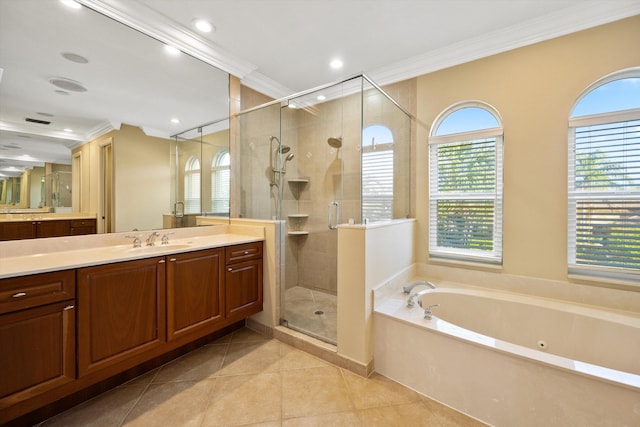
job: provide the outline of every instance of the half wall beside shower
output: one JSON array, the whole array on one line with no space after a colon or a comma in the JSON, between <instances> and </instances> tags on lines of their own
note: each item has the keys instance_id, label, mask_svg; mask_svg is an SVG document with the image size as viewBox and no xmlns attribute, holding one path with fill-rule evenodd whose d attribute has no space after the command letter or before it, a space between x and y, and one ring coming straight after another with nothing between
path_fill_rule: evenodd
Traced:
<instances>
[{"instance_id":1,"label":"half wall beside shower","mask_svg":"<svg viewBox=\"0 0 640 427\"><path fill-rule=\"evenodd\" d=\"M329 343L337 344L337 227L347 225L356 226L410 216L410 165L411 117L397 103L365 76L358 76L338 83L315 89L241 112L238 116L235 139L237 156L232 168L235 180L231 217L281 220L286 222L282 266L280 274L280 323L286 326Z\"/></svg>"}]
</instances>

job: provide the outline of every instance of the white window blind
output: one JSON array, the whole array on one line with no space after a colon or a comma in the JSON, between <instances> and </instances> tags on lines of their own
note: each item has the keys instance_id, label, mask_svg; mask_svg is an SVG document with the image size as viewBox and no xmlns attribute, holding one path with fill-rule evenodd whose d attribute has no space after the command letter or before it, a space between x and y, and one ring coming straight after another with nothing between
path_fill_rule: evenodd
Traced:
<instances>
[{"instance_id":1,"label":"white window blind","mask_svg":"<svg viewBox=\"0 0 640 427\"><path fill-rule=\"evenodd\" d=\"M214 159L212 167L212 209L214 213L229 213L230 185L230 156L228 151L222 151Z\"/></svg>"},{"instance_id":2,"label":"white window blind","mask_svg":"<svg viewBox=\"0 0 640 427\"><path fill-rule=\"evenodd\" d=\"M184 185L184 200L185 204L184 209L185 213L200 213L200 163L198 159L194 157L189 160L185 168Z\"/></svg>"},{"instance_id":3,"label":"white window blind","mask_svg":"<svg viewBox=\"0 0 640 427\"><path fill-rule=\"evenodd\" d=\"M394 159L393 144L382 144L377 146L364 148L362 158L362 217L371 222L389 220L393 218L393 191L394 181L393 177L394 165L393 157Z\"/></svg>"},{"instance_id":4,"label":"white window blind","mask_svg":"<svg viewBox=\"0 0 640 427\"><path fill-rule=\"evenodd\" d=\"M449 257L496 263L501 263L502 257L502 142L501 129L471 133L430 138L430 238L429 251L431 256L440 257ZM471 138L458 139L463 135ZM482 138L472 139L480 134Z\"/></svg>"},{"instance_id":5,"label":"white window blind","mask_svg":"<svg viewBox=\"0 0 640 427\"><path fill-rule=\"evenodd\" d=\"M571 272L594 274L602 273L615 275L636 274L640 273L640 110L630 116L628 112L617 115L610 114L572 119L569 140L569 254L569 268ZM617 117L622 120L613 121Z\"/></svg>"}]
</instances>

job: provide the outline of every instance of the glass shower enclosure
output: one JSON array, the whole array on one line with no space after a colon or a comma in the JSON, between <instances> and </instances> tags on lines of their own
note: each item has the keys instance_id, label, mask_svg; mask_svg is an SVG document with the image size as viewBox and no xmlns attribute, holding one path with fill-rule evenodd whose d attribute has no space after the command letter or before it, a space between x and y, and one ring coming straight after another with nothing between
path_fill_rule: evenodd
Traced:
<instances>
[{"instance_id":1,"label":"glass shower enclosure","mask_svg":"<svg viewBox=\"0 0 640 427\"><path fill-rule=\"evenodd\" d=\"M280 324L336 345L338 292L337 279L337 228L343 226L356 226L410 216L410 163L411 117L392 98L365 76L361 75L260 106L238 114L236 139L238 156L234 169L236 203L232 206L231 217L280 220L285 223L283 260L279 260L284 269L280 275Z\"/></svg>"},{"instance_id":2,"label":"glass shower enclosure","mask_svg":"<svg viewBox=\"0 0 640 427\"><path fill-rule=\"evenodd\" d=\"M229 119L223 119L204 124L172 136L172 142L170 146L171 176L171 215L163 220L164 226L168 228L196 226L196 216L214 216L224 218L229 218L230 180L229 125Z\"/></svg>"}]
</instances>

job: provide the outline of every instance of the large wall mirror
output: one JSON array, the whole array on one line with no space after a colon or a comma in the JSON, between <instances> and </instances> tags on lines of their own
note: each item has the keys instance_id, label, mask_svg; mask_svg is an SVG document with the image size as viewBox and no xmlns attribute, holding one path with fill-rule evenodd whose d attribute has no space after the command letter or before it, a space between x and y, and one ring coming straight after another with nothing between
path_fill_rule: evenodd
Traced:
<instances>
[{"instance_id":1,"label":"large wall mirror","mask_svg":"<svg viewBox=\"0 0 640 427\"><path fill-rule=\"evenodd\" d=\"M40 209L61 212L84 212L98 214L98 232L141 230L181 224L166 222L166 215L184 214L181 204L188 205L187 214L206 213L224 217L229 208L223 197L228 191L228 172L223 172L228 158L229 74L179 51L168 49L167 45L84 6L72 9L59 0L0 0L0 212L27 212ZM195 157L201 166L198 204L186 197L195 197L193 175L185 163Z\"/></svg>"}]
</instances>

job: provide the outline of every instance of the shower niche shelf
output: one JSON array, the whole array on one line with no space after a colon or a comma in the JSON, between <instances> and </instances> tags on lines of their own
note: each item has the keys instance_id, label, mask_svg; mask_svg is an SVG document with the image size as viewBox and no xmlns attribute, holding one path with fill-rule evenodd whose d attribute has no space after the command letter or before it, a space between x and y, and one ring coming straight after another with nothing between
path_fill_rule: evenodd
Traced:
<instances>
[{"instance_id":1,"label":"shower niche shelf","mask_svg":"<svg viewBox=\"0 0 640 427\"><path fill-rule=\"evenodd\" d=\"M288 179L289 184L290 183L297 184L305 184L309 182L309 178L307 177L301 177L297 178L292 178Z\"/></svg>"},{"instance_id":2,"label":"shower niche shelf","mask_svg":"<svg viewBox=\"0 0 640 427\"><path fill-rule=\"evenodd\" d=\"M308 214L298 213L294 213L296 214L288 214L287 216L290 218L295 218L299 219L308 218Z\"/></svg>"},{"instance_id":3,"label":"shower niche shelf","mask_svg":"<svg viewBox=\"0 0 640 427\"><path fill-rule=\"evenodd\" d=\"M302 236L307 235L310 233L307 231L303 231L303 230L301 231L289 231L287 234L291 236Z\"/></svg>"}]
</instances>

